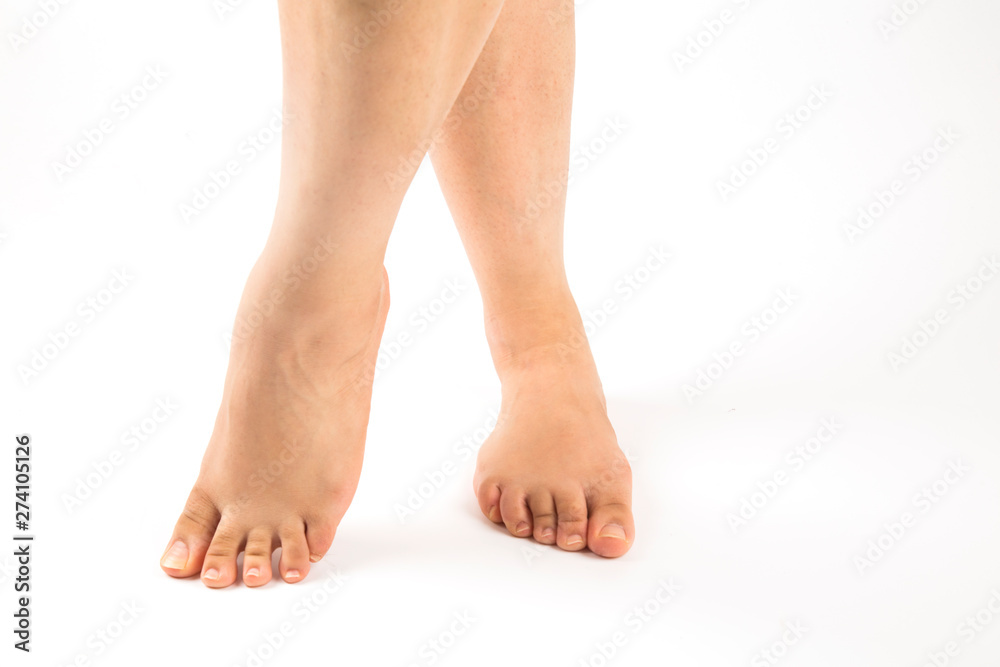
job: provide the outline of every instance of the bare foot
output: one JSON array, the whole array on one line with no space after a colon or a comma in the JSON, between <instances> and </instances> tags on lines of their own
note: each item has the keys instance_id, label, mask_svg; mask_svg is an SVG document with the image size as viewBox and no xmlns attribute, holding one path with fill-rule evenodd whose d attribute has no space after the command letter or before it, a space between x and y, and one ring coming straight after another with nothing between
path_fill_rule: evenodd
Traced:
<instances>
[{"instance_id":1,"label":"bare foot","mask_svg":"<svg viewBox=\"0 0 1000 667\"><path fill-rule=\"evenodd\" d=\"M634 524L631 509L631 469L608 419L602 387L574 304L568 295L561 305L518 309L489 321L490 345L501 380L503 399L497 426L480 451L473 485L482 511L494 523L503 523L513 536L527 537L571 551L586 549L605 557L619 557L629 550L634 538ZM522 345L518 340L535 339L534 344Z\"/></svg>"},{"instance_id":2,"label":"bare foot","mask_svg":"<svg viewBox=\"0 0 1000 667\"><path fill-rule=\"evenodd\" d=\"M309 248L266 250L249 278L239 309L222 403L197 480L161 560L163 571L176 578L199 574L207 586L220 589L237 581L237 556L245 550L242 577L247 586L262 586L272 578L271 553L281 546L280 577L291 584L306 578L311 564L322 558L330 547L338 525L354 495L361 469L371 394L372 373L388 307L388 282L381 266L367 276L355 273L338 282L333 260L318 269L307 257L323 246L322 242Z\"/></svg>"}]
</instances>

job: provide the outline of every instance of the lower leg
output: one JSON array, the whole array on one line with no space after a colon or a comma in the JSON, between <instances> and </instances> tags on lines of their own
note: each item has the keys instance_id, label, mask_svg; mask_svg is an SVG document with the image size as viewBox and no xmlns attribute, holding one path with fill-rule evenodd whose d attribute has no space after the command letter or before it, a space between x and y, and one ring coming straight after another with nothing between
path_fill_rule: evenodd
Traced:
<instances>
[{"instance_id":1,"label":"lower leg","mask_svg":"<svg viewBox=\"0 0 1000 667\"><path fill-rule=\"evenodd\" d=\"M491 353L503 387L503 414L497 429L481 450L475 482L480 505L490 519L505 524L512 533L574 550L587 546L603 556L619 556L629 549L634 533L631 511L631 473L607 418L603 393L578 310L567 284L562 252L574 60L574 29L572 17L553 26L545 16L562 14L562 0L507 0L459 101L488 82L493 93L472 112L459 103L445 123L445 137L432 151L433 162L481 289Z\"/></svg>"},{"instance_id":2,"label":"lower leg","mask_svg":"<svg viewBox=\"0 0 1000 667\"><path fill-rule=\"evenodd\" d=\"M386 177L442 123L489 33L502 1L437 0L432 3L348 0L279 0L284 64L284 131L279 199L271 234L250 276L239 307L222 403L197 481L160 563L170 576L185 577L200 573L205 584L218 589L237 579L237 556L244 551L243 579L251 587L271 579L271 551L281 545L280 575L288 582L300 581L329 548L338 524L354 494L362 462L374 364L388 305L388 292L382 263L387 240L407 184L393 183ZM356 28L384 5L398 14L364 50L346 51Z\"/></svg>"}]
</instances>

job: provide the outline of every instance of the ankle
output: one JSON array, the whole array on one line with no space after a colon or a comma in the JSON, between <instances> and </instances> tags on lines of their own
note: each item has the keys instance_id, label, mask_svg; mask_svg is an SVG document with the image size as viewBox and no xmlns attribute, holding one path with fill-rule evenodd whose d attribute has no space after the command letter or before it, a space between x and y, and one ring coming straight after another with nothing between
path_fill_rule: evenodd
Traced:
<instances>
[{"instance_id":1,"label":"ankle","mask_svg":"<svg viewBox=\"0 0 1000 667\"><path fill-rule=\"evenodd\" d=\"M551 375L553 380L560 378L591 379L597 375L582 319L568 287L508 302L506 305L490 304L486 309L486 333L494 363L502 384L516 383L526 375L533 376Z\"/></svg>"},{"instance_id":2,"label":"ankle","mask_svg":"<svg viewBox=\"0 0 1000 667\"><path fill-rule=\"evenodd\" d=\"M264 353L292 352L327 352L340 357L353 355L366 349L372 336L379 336L388 302L388 286L381 265L376 270L343 275L332 261L327 266L302 260L279 260L265 253L255 266L248 280L239 308L233 332L233 344L252 341Z\"/></svg>"}]
</instances>

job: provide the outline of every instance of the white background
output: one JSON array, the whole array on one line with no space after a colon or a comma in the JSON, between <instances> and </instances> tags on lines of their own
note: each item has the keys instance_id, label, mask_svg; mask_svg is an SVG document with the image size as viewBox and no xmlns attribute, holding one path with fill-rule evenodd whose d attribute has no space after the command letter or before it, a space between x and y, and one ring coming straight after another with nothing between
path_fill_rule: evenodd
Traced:
<instances>
[{"instance_id":1,"label":"white background","mask_svg":"<svg viewBox=\"0 0 1000 667\"><path fill-rule=\"evenodd\" d=\"M263 129L280 103L280 60L275 3L249 0L220 17L210 0L158 3L106 0L67 3L23 44L10 43L39 10L35 1L4 0L0 20L0 295L4 326L0 431L12 460L15 434L33 436L33 649L30 657L12 650L12 548L2 548L4 664L167 664L248 665L283 622L294 631L262 664L431 664L425 643L448 632L454 614L468 612L476 620L433 665L767 665L760 652L782 639L786 622L807 628L778 665L922 665L954 640L957 656L937 659L968 667L1000 665L1000 614L984 611L979 632L962 625L1000 593L1000 456L998 450L1000 279L989 281L959 307L954 291L999 252L1000 5L986 0L927 1L888 37L877 25L893 15L891 0L653 2L594 0L577 3L578 65L573 136L576 150L588 146L610 121L626 128L575 176L569 195L567 257L576 296L586 312L613 298L616 309L591 335L620 440L634 462L637 539L629 555L613 562L515 540L482 518L470 490L473 465L453 449L488 420L500 397L482 334L480 299L429 164L422 165L404 205L386 258L394 298L385 340L414 329L410 318L457 278L467 291L379 373L361 487L328 557L303 584L215 590L162 575L157 562L195 476L220 398L230 328L244 279L265 239L277 193L278 140L247 161L240 144ZM244 168L203 212L186 223L178 210L231 158ZM725 202L716 185L771 136L780 148ZM403 524L393 508L450 459L460 469ZM851 243L844 228L897 178L905 185L887 211ZM159 398L180 406L133 452L122 446L121 435L150 416ZM53 168L106 117L114 130L61 181ZM727 517L779 471L789 479L735 532ZM795 295L794 305L753 342L742 329L785 289ZM889 356L942 308L948 318L906 363L894 369ZM72 511L64 501L117 448L125 461ZM18 371L71 321L81 330L27 382ZM824 417L843 427L799 470L785 456L815 434ZM123 269L134 278L91 322L77 309ZM681 68L674 58L725 8L736 19ZM123 120L114 101L142 83L147 66L166 76ZM911 161L948 128L959 138L915 181ZM132 602L142 610L109 648L95 638ZM968 469L930 505L914 497L945 475L951 461ZM703 395L689 401L682 388L710 369L717 377ZM708 368L735 340L746 344L729 369ZM776 124L796 109L811 117L789 137ZM650 276L641 270L653 246L673 257ZM879 537L890 548L868 568L857 564ZM817 85L833 95L809 114L800 109ZM628 300L616 286L627 274L647 280ZM882 534L907 511L915 520L897 539ZM666 605L655 601L661 580L681 587ZM13 496L11 463L1 464L3 498ZM624 642L608 660L599 651L619 631ZM330 596L321 587L335 572L347 580ZM306 620L301 600L323 600ZM15 532L4 515L3 541Z\"/></svg>"}]
</instances>

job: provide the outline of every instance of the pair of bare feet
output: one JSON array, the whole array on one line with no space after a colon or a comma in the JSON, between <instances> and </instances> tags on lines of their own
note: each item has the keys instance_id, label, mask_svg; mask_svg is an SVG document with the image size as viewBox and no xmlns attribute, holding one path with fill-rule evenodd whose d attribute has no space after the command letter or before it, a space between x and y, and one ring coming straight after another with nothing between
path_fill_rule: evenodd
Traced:
<instances>
[{"instance_id":1,"label":"pair of bare feet","mask_svg":"<svg viewBox=\"0 0 1000 667\"><path fill-rule=\"evenodd\" d=\"M253 270L242 299L238 321L246 325L234 338L221 408L197 479L160 563L166 574L180 578L198 575L207 586L221 589L239 580L237 557L243 551L242 582L253 588L272 580L272 553L281 546L279 576L288 583L300 582L331 547L337 527L354 495L361 470L375 360L389 304L388 279L380 265L367 276L354 275L332 291L319 275L287 293L262 316L259 305L280 293L282 265L290 259L269 247ZM473 486L483 514L515 535L570 551L589 550L604 557L617 557L629 550L634 534L631 506L631 472L607 417L603 393L589 349L575 337L580 316L567 289L555 288L549 304L488 316L488 335L503 388L499 423L480 451ZM504 345L519 330L564 332L565 340L550 334L513 352Z\"/></svg>"},{"instance_id":2,"label":"pair of bare feet","mask_svg":"<svg viewBox=\"0 0 1000 667\"><path fill-rule=\"evenodd\" d=\"M281 175L275 219L265 250L252 271L239 308L222 403L201 471L163 556L162 569L175 578L199 575L210 588L228 587L238 579L237 558L243 551L242 581L253 587L272 579L272 552L281 547L279 576L287 582L301 581L330 548L337 528L354 495L362 463L376 357L389 303L388 281L383 266L385 249L416 164L429 155L483 296L487 338L502 387L501 415L478 457L473 486L483 514L514 534L571 551L587 549L606 557L622 556L632 544L631 473L608 419L601 384L567 280L563 258L563 224L568 173L575 44L572 4L561 0L436 0L430 3L389 0L278 0L284 69ZM367 47L344 50L360 31L383 26Z\"/></svg>"}]
</instances>

